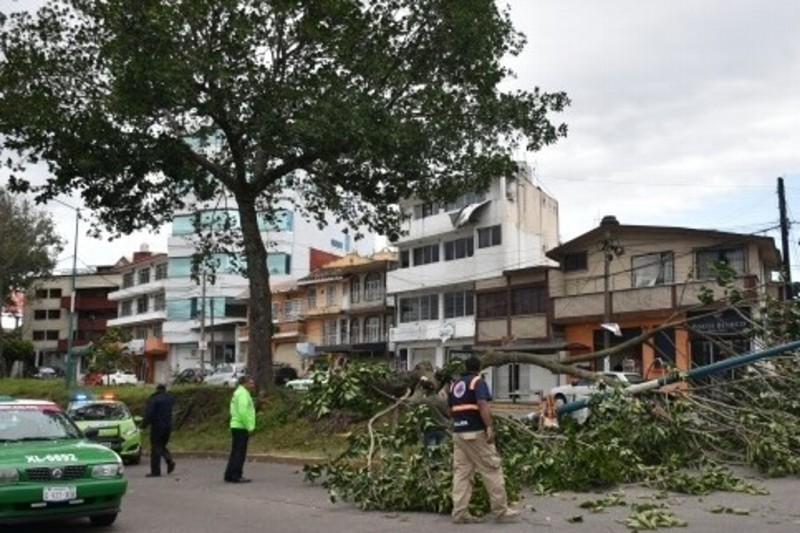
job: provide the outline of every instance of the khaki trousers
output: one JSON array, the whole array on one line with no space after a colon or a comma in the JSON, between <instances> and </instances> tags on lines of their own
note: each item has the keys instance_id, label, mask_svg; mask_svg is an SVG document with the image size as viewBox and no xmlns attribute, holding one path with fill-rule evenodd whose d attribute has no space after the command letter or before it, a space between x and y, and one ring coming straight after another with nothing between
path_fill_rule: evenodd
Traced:
<instances>
[{"instance_id":1,"label":"khaki trousers","mask_svg":"<svg viewBox=\"0 0 800 533\"><path fill-rule=\"evenodd\" d=\"M476 432L453 433L453 487L452 492L453 506L452 515L454 519L468 515L468 508L472 495L474 475L477 471L481 476L490 500L492 514L496 517L500 517L508 511L508 506L501 460L494 444L489 444L484 431Z\"/></svg>"}]
</instances>

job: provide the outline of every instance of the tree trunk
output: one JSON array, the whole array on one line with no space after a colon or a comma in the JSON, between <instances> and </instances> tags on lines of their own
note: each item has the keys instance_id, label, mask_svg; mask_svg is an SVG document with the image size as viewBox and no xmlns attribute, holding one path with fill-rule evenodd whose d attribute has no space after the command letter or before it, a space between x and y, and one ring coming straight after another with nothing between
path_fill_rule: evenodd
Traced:
<instances>
[{"instance_id":1,"label":"tree trunk","mask_svg":"<svg viewBox=\"0 0 800 533\"><path fill-rule=\"evenodd\" d=\"M271 296L267 263L267 251L259 230L254 198L237 195L236 199L238 204L249 282L249 317L248 356L247 365L255 382L257 393L260 396L273 385L273 360L271 347L272 329Z\"/></svg>"}]
</instances>

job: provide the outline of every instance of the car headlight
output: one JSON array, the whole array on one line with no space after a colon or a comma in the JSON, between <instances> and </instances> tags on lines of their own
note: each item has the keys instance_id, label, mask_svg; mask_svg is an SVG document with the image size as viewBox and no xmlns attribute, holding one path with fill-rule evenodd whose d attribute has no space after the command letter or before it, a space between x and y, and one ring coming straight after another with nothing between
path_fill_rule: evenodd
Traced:
<instances>
[{"instance_id":1,"label":"car headlight","mask_svg":"<svg viewBox=\"0 0 800 533\"><path fill-rule=\"evenodd\" d=\"M138 428L134 427L130 427L123 431L123 435L127 437L128 437L134 434L138 431Z\"/></svg>"},{"instance_id":2,"label":"car headlight","mask_svg":"<svg viewBox=\"0 0 800 533\"><path fill-rule=\"evenodd\" d=\"M18 470L14 469L0 469L0 483L11 483L19 481L19 474Z\"/></svg>"},{"instance_id":3,"label":"car headlight","mask_svg":"<svg viewBox=\"0 0 800 533\"><path fill-rule=\"evenodd\" d=\"M120 463L114 463L112 464L104 464L96 465L92 467L92 477L97 478L109 478L118 476L124 474L124 466Z\"/></svg>"}]
</instances>

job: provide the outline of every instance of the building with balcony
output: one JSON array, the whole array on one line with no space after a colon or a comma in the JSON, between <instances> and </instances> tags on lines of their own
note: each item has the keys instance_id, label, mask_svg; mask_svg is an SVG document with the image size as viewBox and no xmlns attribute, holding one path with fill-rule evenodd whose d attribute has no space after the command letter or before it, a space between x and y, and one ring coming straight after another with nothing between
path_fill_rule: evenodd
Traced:
<instances>
[{"instance_id":1,"label":"building with balcony","mask_svg":"<svg viewBox=\"0 0 800 533\"><path fill-rule=\"evenodd\" d=\"M132 340L128 344L129 351L140 357L138 372L146 382L168 383L171 377L167 360L168 348L163 341L163 325L166 320L166 297L165 292L168 275L168 258L166 253L152 253L144 245L141 250L134 253L131 261L121 262L115 271L121 278L121 284L118 290L109 293L108 298L117 305L116 318L109 320L108 327L117 327L129 334Z\"/></svg>"},{"instance_id":2,"label":"building with balcony","mask_svg":"<svg viewBox=\"0 0 800 533\"><path fill-rule=\"evenodd\" d=\"M561 268L550 273L548 286L552 304L552 323L557 336L587 352L600 350L606 346L614 346L666 323L688 321L687 326L666 328L658 332L650 343L633 347L604 361L604 368L639 372L646 377L653 377L666 362L684 370L694 366L708 364L751 349L746 331L749 320L758 318L759 305L769 293L777 298L779 285L773 281L773 273L780 269L780 255L771 237L690 228L630 225L620 224L615 217L605 217L598 227L548 252L547 256L560 263ZM715 262L724 262L736 273L734 283L745 298L735 309L722 310L719 305L703 305L698 297L702 290L712 290L716 300L722 296L722 290L715 281ZM724 336L726 349L715 341Z\"/></svg>"},{"instance_id":3,"label":"building with balcony","mask_svg":"<svg viewBox=\"0 0 800 533\"><path fill-rule=\"evenodd\" d=\"M387 273L387 290L396 303L396 321L390 332L390 343L400 364L410 368L424 360L440 367L453 356L460 356L473 350L476 339L476 290L484 281L503 280L505 271L546 266L552 263L545 255L546 250L556 246L558 241L558 203L536 184L529 168L523 166L514 178L497 178L484 192L464 194L451 204L443 205L411 199L400 205L408 216L404 235L395 243L398 248L398 268ZM494 378L490 369L488 378L491 385Z\"/></svg>"},{"instance_id":4,"label":"building with balcony","mask_svg":"<svg viewBox=\"0 0 800 533\"><path fill-rule=\"evenodd\" d=\"M569 348L563 339L554 338L550 324L550 301L548 289L548 277L554 266L508 269L500 277L475 281L476 307L475 350L479 352L483 350L525 352L549 357L557 362ZM492 374L492 390L495 398L528 401L537 401L559 382L559 376L544 368L528 364L514 363L498 367Z\"/></svg>"},{"instance_id":5,"label":"building with balcony","mask_svg":"<svg viewBox=\"0 0 800 533\"><path fill-rule=\"evenodd\" d=\"M298 285L306 292L302 307L305 323L306 341L297 345L297 352L303 357L336 356L393 362L388 346L388 333L393 324L394 308L386 290L387 274L393 267L396 261L396 255L388 250L366 257L353 253L332 261L299 280Z\"/></svg>"},{"instance_id":6,"label":"building with balcony","mask_svg":"<svg viewBox=\"0 0 800 533\"><path fill-rule=\"evenodd\" d=\"M212 366L222 363L246 362L249 351L249 333L247 317L247 303L249 299L249 281L239 273L244 264L244 255L233 257L227 254L217 254L211 259L216 265L215 272L192 278L193 255L200 247L196 231L198 227L207 230L229 228L233 231L240 227L238 213L234 205L222 207L202 206L192 212L178 213L173 219L171 235L168 240L168 265L169 274L166 290L167 320L164 324L164 340L169 346L172 371L185 367ZM347 232L333 224L320 228L317 223L304 217L286 200L273 218L259 217L262 237L267 246L270 286L279 288L306 275L315 268L356 248L373 250L375 236L369 233L356 243Z\"/></svg>"},{"instance_id":7,"label":"building with balcony","mask_svg":"<svg viewBox=\"0 0 800 533\"><path fill-rule=\"evenodd\" d=\"M70 315L73 296L75 313L72 325L72 340L73 354L80 353L80 348L103 337L108 327L108 321L117 317L117 305L108 298L109 293L117 290L121 282L121 276L114 270L118 264L111 266L97 266L94 272L81 272L74 274L64 274L36 280L26 295L22 325L22 337L32 341L36 351L36 366L49 366L65 368L65 355L69 347ZM76 360L76 372L81 373L82 362L78 356Z\"/></svg>"},{"instance_id":8,"label":"building with balcony","mask_svg":"<svg viewBox=\"0 0 800 533\"><path fill-rule=\"evenodd\" d=\"M307 336L306 313L308 304L306 287L300 287L296 280L277 281L273 279L270 283L271 293L271 310L273 325L271 344L273 363L290 366L301 372L307 369L313 355L313 344L309 343ZM237 351L241 361L247 360L249 349L249 325L241 324L236 329ZM331 261L336 260L338 256L312 249L308 255L312 271L320 268ZM238 299L246 304L249 300L249 291L245 291Z\"/></svg>"}]
</instances>

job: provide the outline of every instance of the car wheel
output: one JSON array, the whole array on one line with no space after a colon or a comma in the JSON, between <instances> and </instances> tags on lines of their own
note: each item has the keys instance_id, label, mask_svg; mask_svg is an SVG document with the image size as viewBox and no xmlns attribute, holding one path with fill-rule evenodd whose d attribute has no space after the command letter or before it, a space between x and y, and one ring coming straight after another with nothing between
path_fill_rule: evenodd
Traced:
<instances>
[{"instance_id":1,"label":"car wheel","mask_svg":"<svg viewBox=\"0 0 800 533\"><path fill-rule=\"evenodd\" d=\"M561 394L557 394L554 398L554 402L556 407L557 408L567 403L566 398L565 396Z\"/></svg>"},{"instance_id":2,"label":"car wheel","mask_svg":"<svg viewBox=\"0 0 800 533\"><path fill-rule=\"evenodd\" d=\"M128 465L136 465L140 464L141 460L141 453L138 454L130 457L126 459Z\"/></svg>"},{"instance_id":3,"label":"car wheel","mask_svg":"<svg viewBox=\"0 0 800 533\"><path fill-rule=\"evenodd\" d=\"M118 513L113 513L111 514L105 514L93 516L90 517L91 524L94 526L103 527L112 525L115 521L117 517Z\"/></svg>"}]
</instances>

